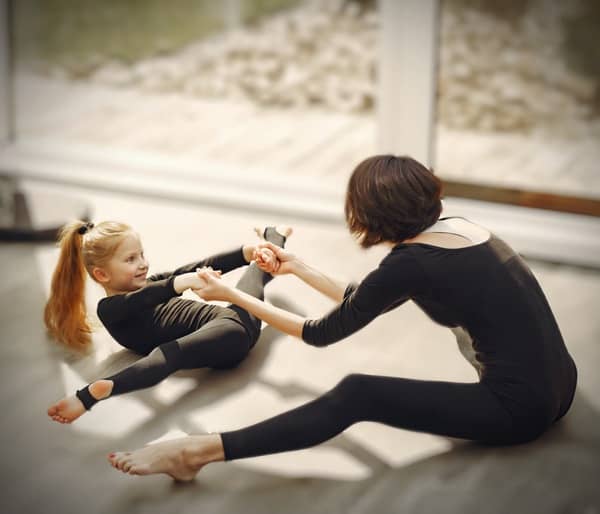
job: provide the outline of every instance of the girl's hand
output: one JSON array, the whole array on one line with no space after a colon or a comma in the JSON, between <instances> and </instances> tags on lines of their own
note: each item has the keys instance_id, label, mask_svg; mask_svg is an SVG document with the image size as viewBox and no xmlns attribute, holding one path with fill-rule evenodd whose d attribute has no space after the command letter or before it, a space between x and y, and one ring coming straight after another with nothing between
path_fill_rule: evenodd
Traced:
<instances>
[{"instance_id":1,"label":"girl's hand","mask_svg":"<svg viewBox=\"0 0 600 514\"><path fill-rule=\"evenodd\" d=\"M220 301L229 301L230 294L232 290L229 286L225 285L220 279L220 272L216 272L211 269L203 268L197 270L197 275L202 284L198 287L192 289L194 293L204 300L209 301L213 300Z\"/></svg>"},{"instance_id":2,"label":"girl's hand","mask_svg":"<svg viewBox=\"0 0 600 514\"><path fill-rule=\"evenodd\" d=\"M290 273L292 272L296 259L295 255L270 242L265 242L257 245L255 253L257 262L260 268L274 275L280 275ZM261 264L258 260L258 256L264 254L266 249L269 253L265 254L268 261L273 269L273 271L261 268ZM269 256L270 254L274 255L275 260Z\"/></svg>"}]
</instances>

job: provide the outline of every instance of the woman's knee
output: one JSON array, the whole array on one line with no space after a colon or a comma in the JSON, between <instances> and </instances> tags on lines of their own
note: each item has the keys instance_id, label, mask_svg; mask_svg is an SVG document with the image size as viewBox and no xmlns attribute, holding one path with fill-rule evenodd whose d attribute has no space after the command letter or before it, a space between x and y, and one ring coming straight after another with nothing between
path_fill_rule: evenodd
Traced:
<instances>
[{"instance_id":1,"label":"woman's knee","mask_svg":"<svg viewBox=\"0 0 600 514\"><path fill-rule=\"evenodd\" d=\"M367 387L367 383L369 379L368 375L356 373L352 373L344 377L334 388L331 392L333 396L345 400L356 400L361 398L365 395Z\"/></svg>"},{"instance_id":2,"label":"woman's knee","mask_svg":"<svg viewBox=\"0 0 600 514\"><path fill-rule=\"evenodd\" d=\"M327 408L335 418L343 419L348 426L360 420L362 411L364 410L364 404L366 381L369 375L355 374L350 374L345 377L332 389L324 395L321 399L327 402Z\"/></svg>"}]
</instances>

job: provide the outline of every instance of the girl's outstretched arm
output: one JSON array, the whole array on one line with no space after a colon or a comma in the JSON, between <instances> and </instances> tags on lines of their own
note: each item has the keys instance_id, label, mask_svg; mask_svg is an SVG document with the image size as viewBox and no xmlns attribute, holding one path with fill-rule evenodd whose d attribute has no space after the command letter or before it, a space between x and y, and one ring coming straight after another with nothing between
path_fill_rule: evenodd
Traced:
<instances>
[{"instance_id":1,"label":"girl's outstretched arm","mask_svg":"<svg viewBox=\"0 0 600 514\"><path fill-rule=\"evenodd\" d=\"M256 246L251 244L246 244L232 250L223 252L189 263L174 270L160 273L156 273L148 277L148 281L155 281L169 278L173 275L177 276L187 273L194 272L198 268L209 267L220 271L224 274L243 266L247 265L252 259L255 252Z\"/></svg>"}]
</instances>

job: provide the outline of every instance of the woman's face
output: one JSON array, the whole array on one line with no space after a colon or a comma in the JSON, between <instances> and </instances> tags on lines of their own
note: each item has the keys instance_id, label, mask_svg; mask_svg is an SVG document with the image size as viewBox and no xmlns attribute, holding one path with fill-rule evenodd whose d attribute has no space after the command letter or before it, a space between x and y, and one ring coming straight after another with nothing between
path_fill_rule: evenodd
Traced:
<instances>
[{"instance_id":1,"label":"woman's face","mask_svg":"<svg viewBox=\"0 0 600 514\"><path fill-rule=\"evenodd\" d=\"M114 291L119 291L123 292L136 290L145 285L148 269L148 262L145 257L142 245L138 235L133 232L128 232L117 248L115 253L108 263L105 269L109 280L103 284Z\"/></svg>"}]
</instances>

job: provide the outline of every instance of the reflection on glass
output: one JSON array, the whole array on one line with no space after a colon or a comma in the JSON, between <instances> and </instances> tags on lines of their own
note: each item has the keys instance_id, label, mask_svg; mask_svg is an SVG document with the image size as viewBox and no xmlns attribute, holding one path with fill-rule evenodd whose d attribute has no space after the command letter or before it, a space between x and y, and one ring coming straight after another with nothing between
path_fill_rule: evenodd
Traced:
<instances>
[{"instance_id":1,"label":"reflection on glass","mask_svg":"<svg viewBox=\"0 0 600 514\"><path fill-rule=\"evenodd\" d=\"M441 4L441 42L438 93L438 118L436 148L436 169L443 178L495 186L503 186L585 197L600 197L600 46L597 41L600 30L600 4L594 0L567 2L551 0L513 0L495 3L482 0L443 0Z\"/></svg>"},{"instance_id":2,"label":"reflection on glass","mask_svg":"<svg viewBox=\"0 0 600 514\"><path fill-rule=\"evenodd\" d=\"M243 166L256 165L270 171L312 175L339 181L340 175L347 176L356 162L373 152L375 137L374 109L376 40L378 22L374 0L227 0L124 1L26 0L15 3L17 135L21 140L38 141L48 145L72 145L119 148L217 161Z\"/></svg>"}]
</instances>

